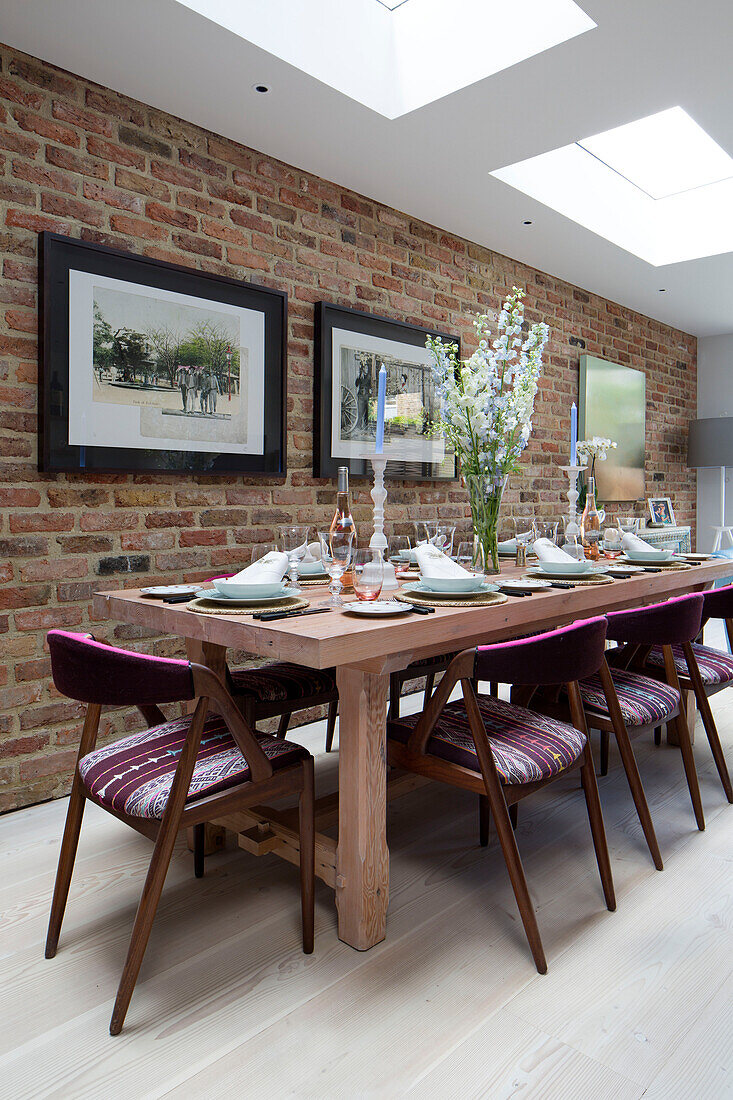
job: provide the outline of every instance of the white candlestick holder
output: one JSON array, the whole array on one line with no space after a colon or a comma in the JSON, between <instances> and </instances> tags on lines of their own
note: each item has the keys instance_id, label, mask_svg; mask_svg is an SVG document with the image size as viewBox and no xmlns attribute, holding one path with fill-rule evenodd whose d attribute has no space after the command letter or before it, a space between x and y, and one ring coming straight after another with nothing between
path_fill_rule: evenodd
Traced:
<instances>
[{"instance_id":1,"label":"white candlestick holder","mask_svg":"<svg viewBox=\"0 0 733 1100\"><path fill-rule=\"evenodd\" d=\"M384 477L387 460L385 454L371 454L365 456L371 463L374 475L374 485L371 491L371 496L374 504L373 515L373 523L374 531L368 547L381 555L384 563L384 575L382 592L393 592L398 591L399 587L396 577L394 567L387 557L386 552L388 544L384 532L384 506L387 496L387 492L384 485Z\"/></svg>"},{"instance_id":2,"label":"white candlestick holder","mask_svg":"<svg viewBox=\"0 0 733 1100\"><path fill-rule=\"evenodd\" d=\"M577 481L581 472L587 468L585 465L567 465L561 467L568 477L569 484L569 488L566 495L569 503L565 532L566 540L573 536L580 536L580 531L577 513L577 503L579 495L577 487Z\"/></svg>"}]
</instances>

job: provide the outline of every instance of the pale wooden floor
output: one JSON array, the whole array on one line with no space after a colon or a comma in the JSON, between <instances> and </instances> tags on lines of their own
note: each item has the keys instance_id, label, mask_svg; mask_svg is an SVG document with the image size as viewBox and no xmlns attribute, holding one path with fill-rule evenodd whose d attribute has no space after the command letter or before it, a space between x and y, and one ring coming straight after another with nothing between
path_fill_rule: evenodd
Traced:
<instances>
[{"instance_id":1,"label":"pale wooden floor","mask_svg":"<svg viewBox=\"0 0 733 1100\"><path fill-rule=\"evenodd\" d=\"M297 871L271 855L258 860L234 849L209 860L204 880L193 879L190 854L179 848L123 1034L111 1040L107 1024L150 849L148 842L90 805L57 959L45 962L42 946L66 801L35 807L0 819L0 1097L179 1097L490 1097L718 1100L732 1095L733 808L727 806L699 723L696 753L707 823L706 833L696 831L678 750L636 742L637 755L666 865L662 874L653 869L615 752L601 791L618 898L617 913L604 910L578 778L569 777L521 806L518 838L550 965L546 977L535 974L498 848L479 849L475 800L445 788L423 788L389 806L392 879L387 942L360 955L337 939L331 892L318 884L315 954L307 959L299 949ZM729 762L733 766L733 691L713 699ZM319 758L321 784L332 786L336 759ZM304 740L322 753L322 729L312 726Z\"/></svg>"}]
</instances>

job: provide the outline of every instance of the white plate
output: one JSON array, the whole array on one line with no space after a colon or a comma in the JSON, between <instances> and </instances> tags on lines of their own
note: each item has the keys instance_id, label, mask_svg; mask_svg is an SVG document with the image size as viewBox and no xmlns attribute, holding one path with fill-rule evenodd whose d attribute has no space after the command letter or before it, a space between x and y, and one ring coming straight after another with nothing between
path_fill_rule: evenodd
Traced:
<instances>
[{"instance_id":1,"label":"white plate","mask_svg":"<svg viewBox=\"0 0 733 1100\"><path fill-rule=\"evenodd\" d=\"M273 597L262 597L238 598L226 596L215 589L199 589L196 593L197 597L207 599L228 605L237 606L248 606L254 604L268 603L276 604L284 601L290 598L294 595L289 589L278 595Z\"/></svg>"},{"instance_id":2,"label":"white plate","mask_svg":"<svg viewBox=\"0 0 733 1100\"><path fill-rule=\"evenodd\" d=\"M675 555L676 558L678 556L689 562L698 563L714 559L714 555L707 553L683 553L679 555Z\"/></svg>"},{"instance_id":3,"label":"white plate","mask_svg":"<svg viewBox=\"0 0 733 1100\"><path fill-rule=\"evenodd\" d=\"M591 571L591 562L587 561L547 561L545 562L539 561L539 569L548 575L582 575Z\"/></svg>"},{"instance_id":4,"label":"white plate","mask_svg":"<svg viewBox=\"0 0 733 1100\"><path fill-rule=\"evenodd\" d=\"M459 592L439 592L427 587L423 581L406 582L402 587L404 591L417 593L434 597L449 599L455 597L468 599L474 596L498 590L498 585L484 582L478 588L474 588L469 591Z\"/></svg>"},{"instance_id":5,"label":"white plate","mask_svg":"<svg viewBox=\"0 0 733 1100\"><path fill-rule=\"evenodd\" d=\"M597 565L591 564L590 568L581 573L574 572L568 573L556 573L548 574L542 569L540 565L532 565L531 570L534 573L540 572L553 580L559 580L578 581L598 574L605 575L608 571L608 565Z\"/></svg>"},{"instance_id":6,"label":"white plate","mask_svg":"<svg viewBox=\"0 0 733 1100\"><path fill-rule=\"evenodd\" d=\"M644 572L644 568L638 565L634 565L629 562L622 561L617 564L615 563L606 567L607 571L610 575L614 575L616 573L630 574Z\"/></svg>"},{"instance_id":7,"label":"white plate","mask_svg":"<svg viewBox=\"0 0 733 1100\"><path fill-rule=\"evenodd\" d=\"M197 591L197 585L177 584L179 585L159 586L154 586L141 589L141 595L149 596L159 598L163 598L181 595L189 595L194 596Z\"/></svg>"},{"instance_id":8,"label":"white plate","mask_svg":"<svg viewBox=\"0 0 733 1100\"><path fill-rule=\"evenodd\" d=\"M499 582L498 587L499 590L510 589L515 589L525 591L537 591L544 590L551 587L551 583L545 580L530 578L523 580L519 578L508 578Z\"/></svg>"},{"instance_id":9,"label":"white plate","mask_svg":"<svg viewBox=\"0 0 733 1100\"><path fill-rule=\"evenodd\" d=\"M410 605L395 600L387 601L378 600L373 602L363 601L354 601L343 605L343 611L359 615L379 617L382 616L389 616L407 612L411 610Z\"/></svg>"}]
</instances>

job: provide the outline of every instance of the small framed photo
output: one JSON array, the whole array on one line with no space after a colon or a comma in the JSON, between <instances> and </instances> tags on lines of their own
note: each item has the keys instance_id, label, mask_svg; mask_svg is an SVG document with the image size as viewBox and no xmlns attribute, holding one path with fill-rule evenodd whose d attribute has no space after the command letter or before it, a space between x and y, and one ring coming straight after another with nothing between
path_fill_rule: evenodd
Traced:
<instances>
[{"instance_id":1,"label":"small framed photo","mask_svg":"<svg viewBox=\"0 0 733 1100\"><path fill-rule=\"evenodd\" d=\"M454 336L322 301L315 310L314 476L335 478L338 466L348 465L352 476L367 476L367 465L363 456L375 449L378 376L383 363L387 373L384 444L388 477L403 480L447 480L456 478L456 460L441 434L432 429L439 412L439 397L434 388L430 354L426 348L427 336L441 336L446 342L460 343Z\"/></svg>"},{"instance_id":2,"label":"small framed photo","mask_svg":"<svg viewBox=\"0 0 733 1100\"><path fill-rule=\"evenodd\" d=\"M45 472L68 471L283 475L285 468L286 350L287 295L275 290L45 232L40 247L42 302L40 325L42 341L40 468Z\"/></svg>"},{"instance_id":3,"label":"small framed photo","mask_svg":"<svg viewBox=\"0 0 733 1100\"><path fill-rule=\"evenodd\" d=\"M649 498L648 502L651 524L665 526L675 526L676 522L674 513L670 498Z\"/></svg>"}]
</instances>

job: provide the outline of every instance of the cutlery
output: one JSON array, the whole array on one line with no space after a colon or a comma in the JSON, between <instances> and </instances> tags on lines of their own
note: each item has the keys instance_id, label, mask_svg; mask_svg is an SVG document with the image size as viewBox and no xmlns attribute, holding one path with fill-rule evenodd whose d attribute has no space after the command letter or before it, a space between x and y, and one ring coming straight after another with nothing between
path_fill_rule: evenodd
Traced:
<instances>
[{"instance_id":1,"label":"cutlery","mask_svg":"<svg viewBox=\"0 0 733 1100\"><path fill-rule=\"evenodd\" d=\"M297 617L322 613L332 609L328 606L316 607L303 610L261 612L253 613L252 618L262 621L271 621L280 619Z\"/></svg>"},{"instance_id":2,"label":"cutlery","mask_svg":"<svg viewBox=\"0 0 733 1100\"><path fill-rule=\"evenodd\" d=\"M414 605L410 605L409 608L412 612L423 615L427 615L435 613L435 608L431 607L420 606Z\"/></svg>"},{"instance_id":3,"label":"cutlery","mask_svg":"<svg viewBox=\"0 0 733 1100\"><path fill-rule=\"evenodd\" d=\"M512 589L508 589L500 588L500 591L504 594L508 596L512 596L518 598L523 598L532 594L528 592L519 591Z\"/></svg>"},{"instance_id":4,"label":"cutlery","mask_svg":"<svg viewBox=\"0 0 733 1100\"><path fill-rule=\"evenodd\" d=\"M193 598L193 594L189 593L190 594L172 596L170 597L165 597L162 602L168 604L174 604L188 602Z\"/></svg>"},{"instance_id":5,"label":"cutlery","mask_svg":"<svg viewBox=\"0 0 733 1100\"><path fill-rule=\"evenodd\" d=\"M552 581L548 583L550 587L554 588L567 590L576 587L570 582L556 581Z\"/></svg>"}]
</instances>

